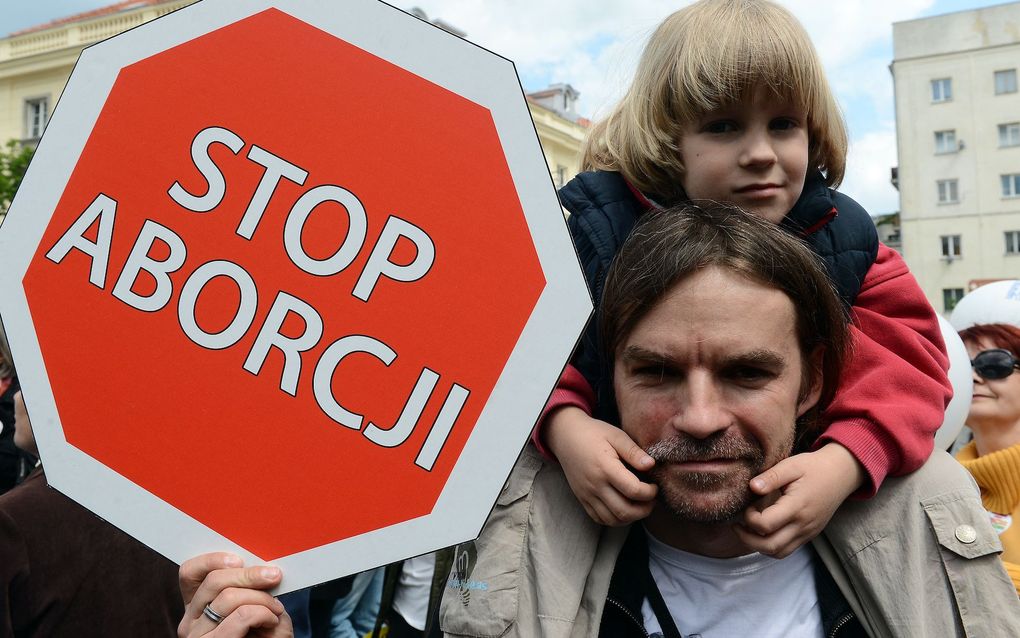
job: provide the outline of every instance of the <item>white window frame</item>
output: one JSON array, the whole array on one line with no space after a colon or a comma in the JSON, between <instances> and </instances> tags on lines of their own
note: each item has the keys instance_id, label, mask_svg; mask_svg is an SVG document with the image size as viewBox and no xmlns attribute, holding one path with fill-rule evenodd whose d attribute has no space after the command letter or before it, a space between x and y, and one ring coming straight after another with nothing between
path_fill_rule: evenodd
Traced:
<instances>
[{"instance_id":1,"label":"white window frame","mask_svg":"<svg viewBox=\"0 0 1020 638\"><path fill-rule=\"evenodd\" d=\"M1003 198L1020 198L1020 173L1013 173L1011 174L1004 174L1000 175L1002 195Z\"/></svg>"},{"instance_id":2,"label":"white window frame","mask_svg":"<svg viewBox=\"0 0 1020 638\"><path fill-rule=\"evenodd\" d=\"M1017 70L1015 68L994 71L994 91L996 95L1010 94L1018 92L1017 81Z\"/></svg>"},{"instance_id":3,"label":"white window frame","mask_svg":"<svg viewBox=\"0 0 1020 638\"><path fill-rule=\"evenodd\" d=\"M1020 255L1020 230L1015 230L1011 231L1004 231L1005 249L1005 255Z\"/></svg>"},{"instance_id":4,"label":"white window frame","mask_svg":"<svg viewBox=\"0 0 1020 638\"><path fill-rule=\"evenodd\" d=\"M956 132L954 128L945 130L935 131L935 154L945 154L958 152L959 148L956 138Z\"/></svg>"},{"instance_id":5,"label":"white window frame","mask_svg":"<svg viewBox=\"0 0 1020 638\"><path fill-rule=\"evenodd\" d=\"M938 78L930 80L931 92L931 102L936 103L947 102L952 100L952 78Z\"/></svg>"},{"instance_id":6,"label":"white window frame","mask_svg":"<svg viewBox=\"0 0 1020 638\"><path fill-rule=\"evenodd\" d=\"M942 258L950 261L962 257L962 237L959 233L952 235L944 235L940 236L941 252Z\"/></svg>"},{"instance_id":7,"label":"white window frame","mask_svg":"<svg viewBox=\"0 0 1020 638\"><path fill-rule=\"evenodd\" d=\"M554 175L554 181L558 189L562 187L566 184L567 167L562 165L557 165Z\"/></svg>"},{"instance_id":8,"label":"white window frame","mask_svg":"<svg viewBox=\"0 0 1020 638\"><path fill-rule=\"evenodd\" d=\"M936 180L937 194L937 200L939 204L954 204L959 203L959 190L958 179L954 178L950 179Z\"/></svg>"},{"instance_id":9,"label":"white window frame","mask_svg":"<svg viewBox=\"0 0 1020 638\"><path fill-rule=\"evenodd\" d=\"M48 121L50 115L49 96L39 96L24 100L24 123L25 139L40 139Z\"/></svg>"},{"instance_id":10,"label":"white window frame","mask_svg":"<svg viewBox=\"0 0 1020 638\"><path fill-rule=\"evenodd\" d=\"M998 125L998 131L999 147L1002 148L1020 146L1020 122L1011 122Z\"/></svg>"},{"instance_id":11,"label":"white window frame","mask_svg":"<svg viewBox=\"0 0 1020 638\"><path fill-rule=\"evenodd\" d=\"M965 294L965 290L961 288L945 288L942 290L943 294L943 303L945 312L951 312L959 302Z\"/></svg>"}]
</instances>

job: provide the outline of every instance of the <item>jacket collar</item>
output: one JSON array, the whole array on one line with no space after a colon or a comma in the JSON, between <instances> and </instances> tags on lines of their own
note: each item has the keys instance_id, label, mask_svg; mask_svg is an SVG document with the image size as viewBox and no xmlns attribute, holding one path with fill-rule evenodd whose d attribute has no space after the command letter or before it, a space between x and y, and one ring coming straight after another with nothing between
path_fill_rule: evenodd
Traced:
<instances>
[{"instance_id":1,"label":"jacket collar","mask_svg":"<svg viewBox=\"0 0 1020 638\"><path fill-rule=\"evenodd\" d=\"M825 178L819 170L813 170L806 175L803 191L791 210L781 222L781 226L799 235L806 236L814 233L834 218L838 212L831 191L825 183Z\"/></svg>"}]
</instances>

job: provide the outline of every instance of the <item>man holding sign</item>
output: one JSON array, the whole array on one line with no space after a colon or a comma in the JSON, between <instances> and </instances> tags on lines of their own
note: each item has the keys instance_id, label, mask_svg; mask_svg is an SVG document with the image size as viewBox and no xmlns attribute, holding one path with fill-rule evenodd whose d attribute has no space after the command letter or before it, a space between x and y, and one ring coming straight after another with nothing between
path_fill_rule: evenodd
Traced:
<instances>
[{"instance_id":1,"label":"man holding sign","mask_svg":"<svg viewBox=\"0 0 1020 638\"><path fill-rule=\"evenodd\" d=\"M441 627L449 636L645 636L675 636L715 628L724 636L758 627L783 636L812 636L1000 635L1020 625L1020 604L996 557L1000 547L965 471L940 451L917 473L892 481L874 500L845 503L815 543L780 561L748 551L733 523L753 499L747 482L813 439L819 431L814 419L819 401L831 395L849 343L845 315L818 262L803 245L771 224L721 204L666 210L641 222L618 257L606 286L601 334L615 355L614 384L623 429L659 460L652 476L661 496L651 516L631 529L599 527L584 514L558 468L527 447L477 542L461 548L442 604ZM244 636L254 627L273 637L289 635L289 619L265 590L280 582L280 571L272 567L243 568L236 557L212 553L184 563L180 574L187 607L181 635Z\"/></svg>"}]
</instances>

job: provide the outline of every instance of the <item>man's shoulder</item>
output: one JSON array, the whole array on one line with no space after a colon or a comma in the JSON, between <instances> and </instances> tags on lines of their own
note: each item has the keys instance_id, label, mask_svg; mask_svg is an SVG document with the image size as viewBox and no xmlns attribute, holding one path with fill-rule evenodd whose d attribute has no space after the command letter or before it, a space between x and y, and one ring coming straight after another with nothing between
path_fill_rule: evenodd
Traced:
<instances>
[{"instance_id":1,"label":"man's shoulder","mask_svg":"<svg viewBox=\"0 0 1020 638\"><path fill-rule=\"evenodd\" d=\"M574 496L559 465L544 458L530 444L525 447L476 540L459 546L454 572L444 592L440 614L440 624L447 636L490 636L527 637L541 635L588 635L587 629L598 626L615 559L626 535L624 528L603 528L590 519Z\"/></svg>"},{"instance_id":2,"label":"man's shoulder","mask_svg":"<svg viewBox=\"0 0 1020 638\"><path fill-rule=\"evenodd\" d=\"M889 526L896 526L895 517L887 517L892 512L901 511L906 508L924 509L926 503L953 498L969 499L980 506L980 495L976 484L968 472L948 454L940 450L935 450L926 462L915 472L902 476L888 478L874 497L866 500L851 500L844 503L839 509L830 524L858 526L862 517L882 522L890 518Z\"/></svg>"},{"instance_id":3,"label":"man's shoulder","mask_svg":"<svg viewBox=\"0 0 1020 638\"><path fill-rule=\"evenodd\" d=\"M966 544L992 548L998 545L998 539L993 530L981 516L983 512L978 489L968 472L944 451L936 450L922 467L908 475L887 479L876 495L869 500L849 500L839 508L824 532L844 556L854 556L879 539L899 545L927 541L928 531L933 525L955 527L947 533L953 535L956 526L969 525L984 533L977 539Z\"/></svg>"},{"instance_id":4,"label":"man's shoulder","mask_svg":"<svg viewBox=\"0 0 1020 638\"><path fill-rule=\"evenodd\" d=\"M1020 622L1020 608L1013 587L997 558L1002 546L981 504L980 495L970 475L946 453L937 449L922 467L910 475L887 480L873 499L846 502L839 508L815 545L832 549L832 555L818 551L848 598L876 636L921 635L1001 635L999 628Z\"/></svg>"}]
</instances>

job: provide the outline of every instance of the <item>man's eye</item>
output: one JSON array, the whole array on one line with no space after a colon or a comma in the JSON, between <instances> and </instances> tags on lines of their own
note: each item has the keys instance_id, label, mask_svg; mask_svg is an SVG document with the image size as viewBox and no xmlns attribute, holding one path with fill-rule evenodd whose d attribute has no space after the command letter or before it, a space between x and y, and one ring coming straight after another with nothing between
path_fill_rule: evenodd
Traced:
<instances>
[{"instance_id":1,"label":"man's eye","mask_svg":"<svg viewBox=\"0 0 1020 638\"><path fill-rule=\"evenodd\" d=\"M740 366L732 368L728 372L728 376L732 379L738 382L751 384L762 383L771 379L775 376L772 372L764 369L748 366Z\"/></svg>"},{"instance_id":2,"label":"man's eye","mask_svg":"<svg viewBox=\"0 0 1020 638\"><path fill-rule=\"evenodd\" d=\"M633 371L633 375L643 379L660 380L674 376L676 371L667 366L659 364L649 364L636 367Z\"/></svg>"}]
</instances>

